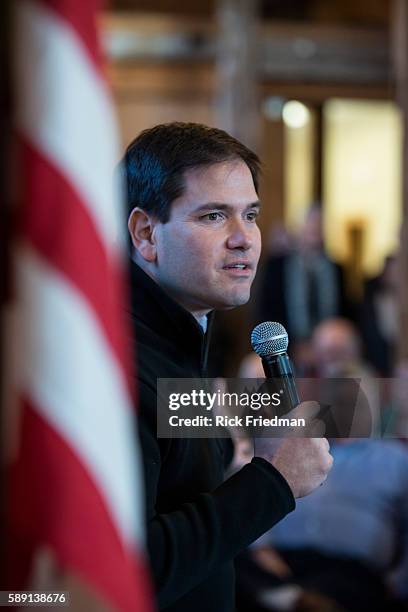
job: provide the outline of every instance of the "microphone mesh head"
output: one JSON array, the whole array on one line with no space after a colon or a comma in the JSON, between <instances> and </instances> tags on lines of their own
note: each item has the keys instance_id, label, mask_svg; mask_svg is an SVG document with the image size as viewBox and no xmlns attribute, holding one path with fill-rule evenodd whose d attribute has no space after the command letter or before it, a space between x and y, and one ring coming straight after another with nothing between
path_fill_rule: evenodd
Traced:
<instances>
[{"instance_id":1,"label":"microphone mesh head","mask_svg":"<svg viewBox=\"0 0 408 612\"><path fill-rule=\"evenodd\" d=\"M253 350L261 357L265 357L281 353L286 352L288 345L288 335L284 327L280 323L267 321L259 324L253 330L251 336L251 342Z\"/></svg>"}]
</instances>

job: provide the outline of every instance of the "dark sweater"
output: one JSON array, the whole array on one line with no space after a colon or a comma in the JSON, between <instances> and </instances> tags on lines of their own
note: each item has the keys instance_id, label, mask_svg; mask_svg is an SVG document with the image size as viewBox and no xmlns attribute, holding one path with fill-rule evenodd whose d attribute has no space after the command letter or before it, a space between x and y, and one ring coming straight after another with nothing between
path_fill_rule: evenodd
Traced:
<instances>
[{"instance_id":1,"label":"dark sweater","mask_svg":"<svg viewBox=\"0 0 408 612\"><path fill-rule=\"evenodd\" d=\"M139 395L139 428L144 463L148 546L152 573L160 609L170 612L232 612L234 608L234 556L296 507L293 496L285 479L265 460L256 458L228 480L224 480L224 470L229 443L224 439L156 439L156 384L159 377L184 378L205 376L208 339L193 316L175 302L136 265L132 262L132 318L137 344L138 389Z\"/></svg>"}]
</instances>

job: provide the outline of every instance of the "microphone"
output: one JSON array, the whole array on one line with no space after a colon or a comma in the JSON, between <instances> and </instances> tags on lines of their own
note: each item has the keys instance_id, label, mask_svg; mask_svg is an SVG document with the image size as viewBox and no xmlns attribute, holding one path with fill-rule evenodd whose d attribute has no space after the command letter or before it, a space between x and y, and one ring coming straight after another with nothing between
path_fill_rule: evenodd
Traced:
<instances>
[{"instance_id":1,"label":"microphone","mask_svg":"<svg viewBox=\"0 0 408 612\"><path fill-rule=\"evenodd\" d=\"M277 322L268 322L261 323L254 328L251 335L251 342L253 350L261 357L264 371L267 379L271 379L279 385L279 390L283 390L282 399L282 405L286 405L288 411L296 407L300 402L291 363L286 351L289 344L288 335L283 325Z\"/></svg>"}]
</instances>

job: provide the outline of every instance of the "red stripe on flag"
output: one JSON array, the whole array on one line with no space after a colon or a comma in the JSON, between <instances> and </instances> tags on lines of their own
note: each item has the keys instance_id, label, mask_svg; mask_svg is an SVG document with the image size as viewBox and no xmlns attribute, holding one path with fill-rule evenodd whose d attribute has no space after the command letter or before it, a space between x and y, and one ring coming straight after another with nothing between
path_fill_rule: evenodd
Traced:
<instances>
[{"instance_id":1,"label":"red stripe on flag","mask_svg":"<svg viewBox=\"0 0 408 612\"><path fill-rule=\"evenodd\" d=\"M52 429L28 400L24 400L20 443L24 450L11 474L8 501L9 520L12 531L9 535L14 545L9 551L7 588L20 589L25 588L32 552L38 547L49 547L60 569L67 570L82 579L117 608L124 611L150 610L149 578L140 559L124 549L112 519L106 511L106 503L101 497L100 492L76 454L56 431ZM16 546L16 542L20 542L23 546Z\"/></svg>"},{"instance_id":2,"label":"red stripe on flag","mask_svg":"<svg viewBox=\"0 0 408 612\"><path fill-rule=\"evenodd\" d=\"M100 48L96 20L97 13L103 9L105 5L104 0L83 0L79 2L78 0L31 0L43 6L54 13L58 18L62 20L71 27L74 34L79 37L87 52L90 58L99 70L102 64L102 56Z\"/></svg>"},{"instance_id":3,"label":"red stripe on flag","mask_svg":"<svg viewBox=\"0 0 408 612\"><path fill-rule=\"evenodd\" d=\"M126 297L123 273L118 256L114 262L107 257L107 253L91 217L80 198L71 185L55 167L23 138L20 141L19 153L21 163L25 170L22 188L22 205L19 224L21 233L41 254L47 263L66 276L87 300L99 321L107 339L122 368L126 375L129 389L133 388L131 371L129 371L130 349L124 336L123 318L124 318L122 297Z\"/></svg>"}]
</instances>

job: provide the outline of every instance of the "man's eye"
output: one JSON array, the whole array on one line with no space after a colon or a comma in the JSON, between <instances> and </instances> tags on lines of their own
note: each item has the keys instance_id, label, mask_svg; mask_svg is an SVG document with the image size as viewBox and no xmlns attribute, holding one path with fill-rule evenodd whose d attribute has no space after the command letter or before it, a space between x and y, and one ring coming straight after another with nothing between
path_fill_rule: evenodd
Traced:
<instances>
[{"instance_id":1,"label":"man's eye","mask_svg":"<svg viewBox=\"0 0 408 612\"><path fill-rule=\"evenodd\" d=\"M256 221L258 217L258 212L256 212L254 211L247 214L247 219L250 221Z\"/></svg>"},{"instance_id":2,"label":"man's eye","mask_svg":"<svg viewBox=\"0 0 408 612\"><path fill-rule=\"evenodd\" d=\"M219 212L212 212L203 216L202 218L206 220L213 221L217 221L222 219L222 214Z\"/></svg>"}]
</instances>

